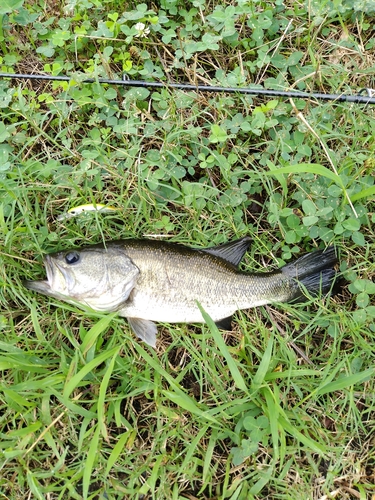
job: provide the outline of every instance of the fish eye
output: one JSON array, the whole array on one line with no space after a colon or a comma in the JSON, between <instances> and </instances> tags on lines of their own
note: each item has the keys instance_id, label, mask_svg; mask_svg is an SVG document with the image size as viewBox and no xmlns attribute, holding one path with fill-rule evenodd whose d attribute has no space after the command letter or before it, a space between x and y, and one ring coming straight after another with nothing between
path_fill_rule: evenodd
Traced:
<instances>
[{"instance_id":1,"label":"fish eye","mask_svg":"<svg viewBox=\"0 0 375 500\"><path fill-rule=\"evenodd\" d=\"M72 252L68 252L65 256L65 262L70 265L73 264L77 263L80 259L80 257L79 253L75 251L70 251Z\"/></svg>"}]
</instances>

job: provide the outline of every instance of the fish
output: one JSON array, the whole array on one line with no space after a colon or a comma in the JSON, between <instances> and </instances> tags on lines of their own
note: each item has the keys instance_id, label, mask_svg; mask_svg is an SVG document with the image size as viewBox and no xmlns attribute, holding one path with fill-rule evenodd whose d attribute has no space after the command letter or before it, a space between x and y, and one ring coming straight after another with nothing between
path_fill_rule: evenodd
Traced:
<instances>
[{"instance_id":1,"label":"fish","mask_svg":"<svg viewBox=\"0 0 375 500\"><path fill-rule=\"evenodd\" d=\"M125 317L136 335L152 347L156 347L157 323L205 323L198 303L216 323L219 328L231 330L232 316L237 311L268 304L302 300L307 297L327 293L333 289L337 273L335 269L338 259L334 246L308 253L276 270L253 273L242 271L239 266L252 241L249 235L217 246L205 248L192 247L172 242L146 239L125 239L61 251L45 255L44 260L47 279L34 281L27 280L23 283L28 289L56 299L108 313L117 311L120 316Z\"/></svg>"}]
</instances>

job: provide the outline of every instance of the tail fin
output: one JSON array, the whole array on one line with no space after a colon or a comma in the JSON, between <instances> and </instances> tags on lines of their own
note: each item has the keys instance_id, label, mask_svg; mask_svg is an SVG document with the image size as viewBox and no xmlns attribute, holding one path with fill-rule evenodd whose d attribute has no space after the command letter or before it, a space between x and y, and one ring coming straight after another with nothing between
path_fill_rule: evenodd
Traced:
<instances>
[{"instance_id":1,"label":"tail fin","mask_svg":"<svg viewBox=\"0 0 375 500\"><path fill-rule=\"evenodd\" d=\"M296 287L295 294L292 300L301 300L305 297L304 288L309 294L314 296L327 293L331 290L337 292L335 285L339 286L339 282L336 282L336 272L334 267L338 260L335 247L331 246L326 249L317 251L307 254L292 262L286 265L281 269L282 273L296 280Z\"/></svg>"}]
</instances>

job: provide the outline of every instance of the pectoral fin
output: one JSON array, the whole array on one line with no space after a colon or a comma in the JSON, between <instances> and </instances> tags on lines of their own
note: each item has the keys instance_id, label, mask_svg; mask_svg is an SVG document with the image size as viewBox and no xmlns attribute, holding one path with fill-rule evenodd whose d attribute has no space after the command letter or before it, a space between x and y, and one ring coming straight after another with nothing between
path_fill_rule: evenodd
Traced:
<instances>
[{"instance_id":1,"label":"pectoral fin","mask_svg":"<svg viewBox=\"0 0 375 500\"><path fill-rule=\"evenodd\" d=\"M156 340L157 328L154 322L138 318L127 318L129 324L136 335L138 337L151 346L155 348L156 346Z\"/></svg>"}]
</instances>

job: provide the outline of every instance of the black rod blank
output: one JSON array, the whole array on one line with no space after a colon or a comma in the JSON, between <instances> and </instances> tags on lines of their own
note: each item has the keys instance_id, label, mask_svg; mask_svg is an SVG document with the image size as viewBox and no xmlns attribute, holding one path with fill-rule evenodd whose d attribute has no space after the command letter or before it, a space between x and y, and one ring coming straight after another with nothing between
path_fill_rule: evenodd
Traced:
<instances>
[{"instance_id":1,"label":"black rod blank","mask_svg":"<svg viewBox=\"0 0 375 500\"><path fill-rule=\"evenodd\" d=\"M223 87L203 85L195 85L182 83L153 82L138 80L130 80L126 79L120 80L97 78L99 79L90 78L81 80L81 83L94 83L116 85L128 87L157 88L169 88L190 91L233 93L261 96L278 97L293 98L310 99L369 104L375 104L375 97L372 97L375 93L372 89L364 89L357 95L314 93L298 91L282 91L267 89L240 87ZM32 74L24 74L0 73L0 78L39 80L60 81L70 82L75 77ZM360 95L365 91L369 95Z\"/></svg>"}]
</instances>

